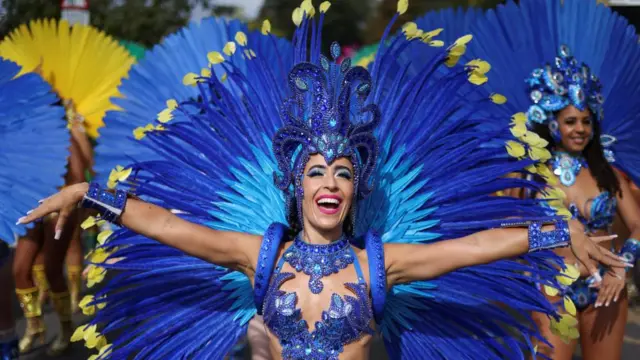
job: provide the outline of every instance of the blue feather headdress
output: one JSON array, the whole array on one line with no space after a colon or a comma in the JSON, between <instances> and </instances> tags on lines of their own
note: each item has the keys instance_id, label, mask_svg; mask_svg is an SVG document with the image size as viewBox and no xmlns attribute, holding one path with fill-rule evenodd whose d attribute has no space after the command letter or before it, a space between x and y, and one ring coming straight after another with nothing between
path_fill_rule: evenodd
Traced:
<instances>
[{"instance_id":1,"label":"blue feather headdress","mask_svg":"<svg viewBox=\"0 0 640 360\"><path fill-rule=\"evenodd\" d=\"M380 120L380 112L376 104L363 104L371 91L372 81L369 72L361 67L350 67L350 60L346 59L339 65L332 63L325 57L320 55L320 66L309 63L298 63L289 73L288 82L292 95L283 102L280 113L284 126L277 131L273 140L273 148L279 169L283 175L274 174L276 185L285 192L293 185L295 189L295 195L287 191L287 196L297 198L298 215L301 220L302 182L304 168L311 155L321 154L329 164L339 157L348 157L354 166L354 181L355 193L363 198L370 194L369 179L377 159L377 140L372 132ZM334 42L331 47L331 54L335 62L340 55L340 46Z\"/></svg>"},{"instance_id":2,"label":"blue feather headdress","mask_svg":"<svg viewBox=\"0 0 640 360\"><path fill-rule=\"evenodd\" d=\"M594 75L585 63L580 64L572 55L568 46L562 44L553 64L548 64L541 68L536 68L526 80L530 98L533 103L527 111L527 121L542 124L548 123L553 125L554 113L571 105L582 111L589 108L598 121L603 118L603 107L604 99L601 93L601 85L598 77Z\"/></svg>"}]
</instances>

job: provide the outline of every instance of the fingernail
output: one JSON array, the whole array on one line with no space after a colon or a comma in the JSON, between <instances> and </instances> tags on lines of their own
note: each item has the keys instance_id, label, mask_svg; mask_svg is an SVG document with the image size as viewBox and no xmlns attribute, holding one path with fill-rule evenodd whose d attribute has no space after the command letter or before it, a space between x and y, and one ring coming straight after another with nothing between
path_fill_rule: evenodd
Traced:
<instances>
[{"instance_id":1,"label":"fingernail","mask_svg":"<svg viewBox=\"0 0 640 360\"><path fill-rule=\"evenodd\" d=\"M616 297L612 300L615 302L617 302L618 301L618 297Z\"/></svg>"},{"instance_id":2,"label":"fingernail","mask_svg":"<svg viewBox=\"0 0 640 360\"><path fill-rule=\"evenodd\" d=\"M610 304L610 302L607 302L605 305L605 307L608 307Z\"/></svg>"},{"instance_id":3,"label":"fingernail","mask_svg":"<svg viewBox=\"0 0 640 360\"><path fill-rule=\"evenodd\" d=\"M634 266L634 264L626 262L625 261L625 266L628 267L633 268Z\"/></svg>"},{"instance_id":4,"label":"fingernail","mask_svg":"<svg viewBox=\"0 0 640 360\"><path fill-rule=\"evenodd\" d=\"M597 308L601 306L601 304L600 303L596 303L595 306L595 308Z\"/></svg>"},{"instance_id":5,"label":"fingernail","mask_svg":"<svg viewBox=\"0 0 640 360\"><path fill-rule=\"evenodd\" d=\"M612 234L611 237L613 238L617 238L618 236L618 234Z\"/></svg>"},{"instance_id":6,"label":"fingernail","mask_svg":"<svg viewBox=\"0 0 640 360\"><path fill-rule=\"evenodd\" d=\"M45 199L40 199L42 200L38 200L39 205L40 204L43 203Z\"/></svg>"},{"instance_id":7,"label":"fingernail","mask_svg":"<svg viewBox=\"0 0 640 360\"><path fill-rule=\"evenodd\" d=\"M18 219L16 223L16 225L22 224L23 220L24 222L25 217L22 217Z\"/></svg>"},{"instance_id":8,"label":"fingernail","mask_svg":"<svg viewBox=\"0 0 640 360\"><path fill-rule=\"evenodd\" d=\"M32 213L33 211L34 210L29 210L29 212L28 210L26 214L28 215Z\"/></svg>"},{"instance_id":9,"label":"fingernail","mask_svg":"<svg viewBox=\"0 0 640 360\"><path fill-rule=\"evenodd\" d=\"M591 275L594 277L596 283L600 283L602 280L602 278L600 274L598 273L600 272L596 272Z\"/></svg>"},{"instance_id":10,"label":"fingernail","mask_svg":"<svg viewBox=\"0 0 640 360\"><path fill-rule=\"evenodd\" d=\"M59 240L61 236L62 230L57 230L55 231L54 240Z\"/></svg>"}]
</instances>

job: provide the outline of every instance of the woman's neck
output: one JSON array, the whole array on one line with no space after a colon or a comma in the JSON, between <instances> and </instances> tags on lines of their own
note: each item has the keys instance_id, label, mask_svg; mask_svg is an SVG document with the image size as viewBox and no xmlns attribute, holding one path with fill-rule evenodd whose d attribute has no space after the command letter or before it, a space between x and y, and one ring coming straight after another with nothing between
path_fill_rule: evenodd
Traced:
<instances>
[{"instance_id":1,"label":"woman's neck","mask_svg":"<svg viewBox=\"0 0 640 360\"><path fill-rule=\"evenodd\" d=\"M555 153L564 153L569 155L575 158L580 158L584 157L583 153L581 152L572 152L567 150L560 146L556 146L554 150L552 151Z\"/></svg>"},{"instance_id":2,"label":"woman's neck","mask_svg":"<svg viewBox=\"0 0 640 360\"><path fill-rule=\"evenodd\" d=\"M317 229L315 229L307 224L303 231L302 238L306 243L319 245L328 244L334 242L338 240L342 237L342 230L341 228L329 231L320 231Z\"/></svg>"}]
</instances>

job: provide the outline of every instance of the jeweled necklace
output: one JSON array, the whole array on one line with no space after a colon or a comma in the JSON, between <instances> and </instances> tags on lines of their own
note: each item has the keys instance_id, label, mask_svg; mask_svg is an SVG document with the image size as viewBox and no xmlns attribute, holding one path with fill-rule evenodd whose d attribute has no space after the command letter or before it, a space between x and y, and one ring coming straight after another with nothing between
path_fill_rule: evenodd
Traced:
<instances>
[{"instance_id":1,"label":"jeweled necklace","mask_svg":"<svg viewBox=\"0 0 640 360\"><path fill-rule=\"evenodd\" d=\"M583 156L575 156L566 152L560 151L554 151L554 156L551 162L554 174L560 178L560 182L565 186L572 186L575 182L578 175L582 168L588 168L586 160Z\"/></svg>"},{"instance_id":2,"label":"jeweled necklace","mask_svg":"<svg viewBox=\"0 0 640 360\"><path fill-rule=\"evenodd\" d=\"M338 272L354 262L354 258L350 249L350 244L347 237L343 236L338 240L329 244L320 245L305 243L302 239L301 232L295 239L293 245L288 248L284 255L285 261L291 265L297 272L301 271L310 276L309 287L312 293L319 294L323 288L323 284L321 278Z\"/></svg>"}]
</instances>

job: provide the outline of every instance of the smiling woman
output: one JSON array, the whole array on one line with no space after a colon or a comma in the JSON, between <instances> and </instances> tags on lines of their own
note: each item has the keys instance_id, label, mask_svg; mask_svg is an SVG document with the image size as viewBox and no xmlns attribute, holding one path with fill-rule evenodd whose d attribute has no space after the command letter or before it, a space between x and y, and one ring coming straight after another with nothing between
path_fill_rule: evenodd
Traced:
<instances>
[{"instance_id":1,"label":"smiling woman","mask_svg":"<svg viewBox=\"0 0 640 360\"><path fill-rule=\"evenodd\" d=\"M352 209L354 192L353 165L347 158L338 158L329 166L323 156L319 154L311 155L304 171L303 186L304 190L302 212L307 215L300 218L303 218L304 236L306 242L312 243L312 240L321 243L328 243L334 239L339 238L343 230L342 224L348 223L347 218Z\"/></svg>"}]
</instances>

